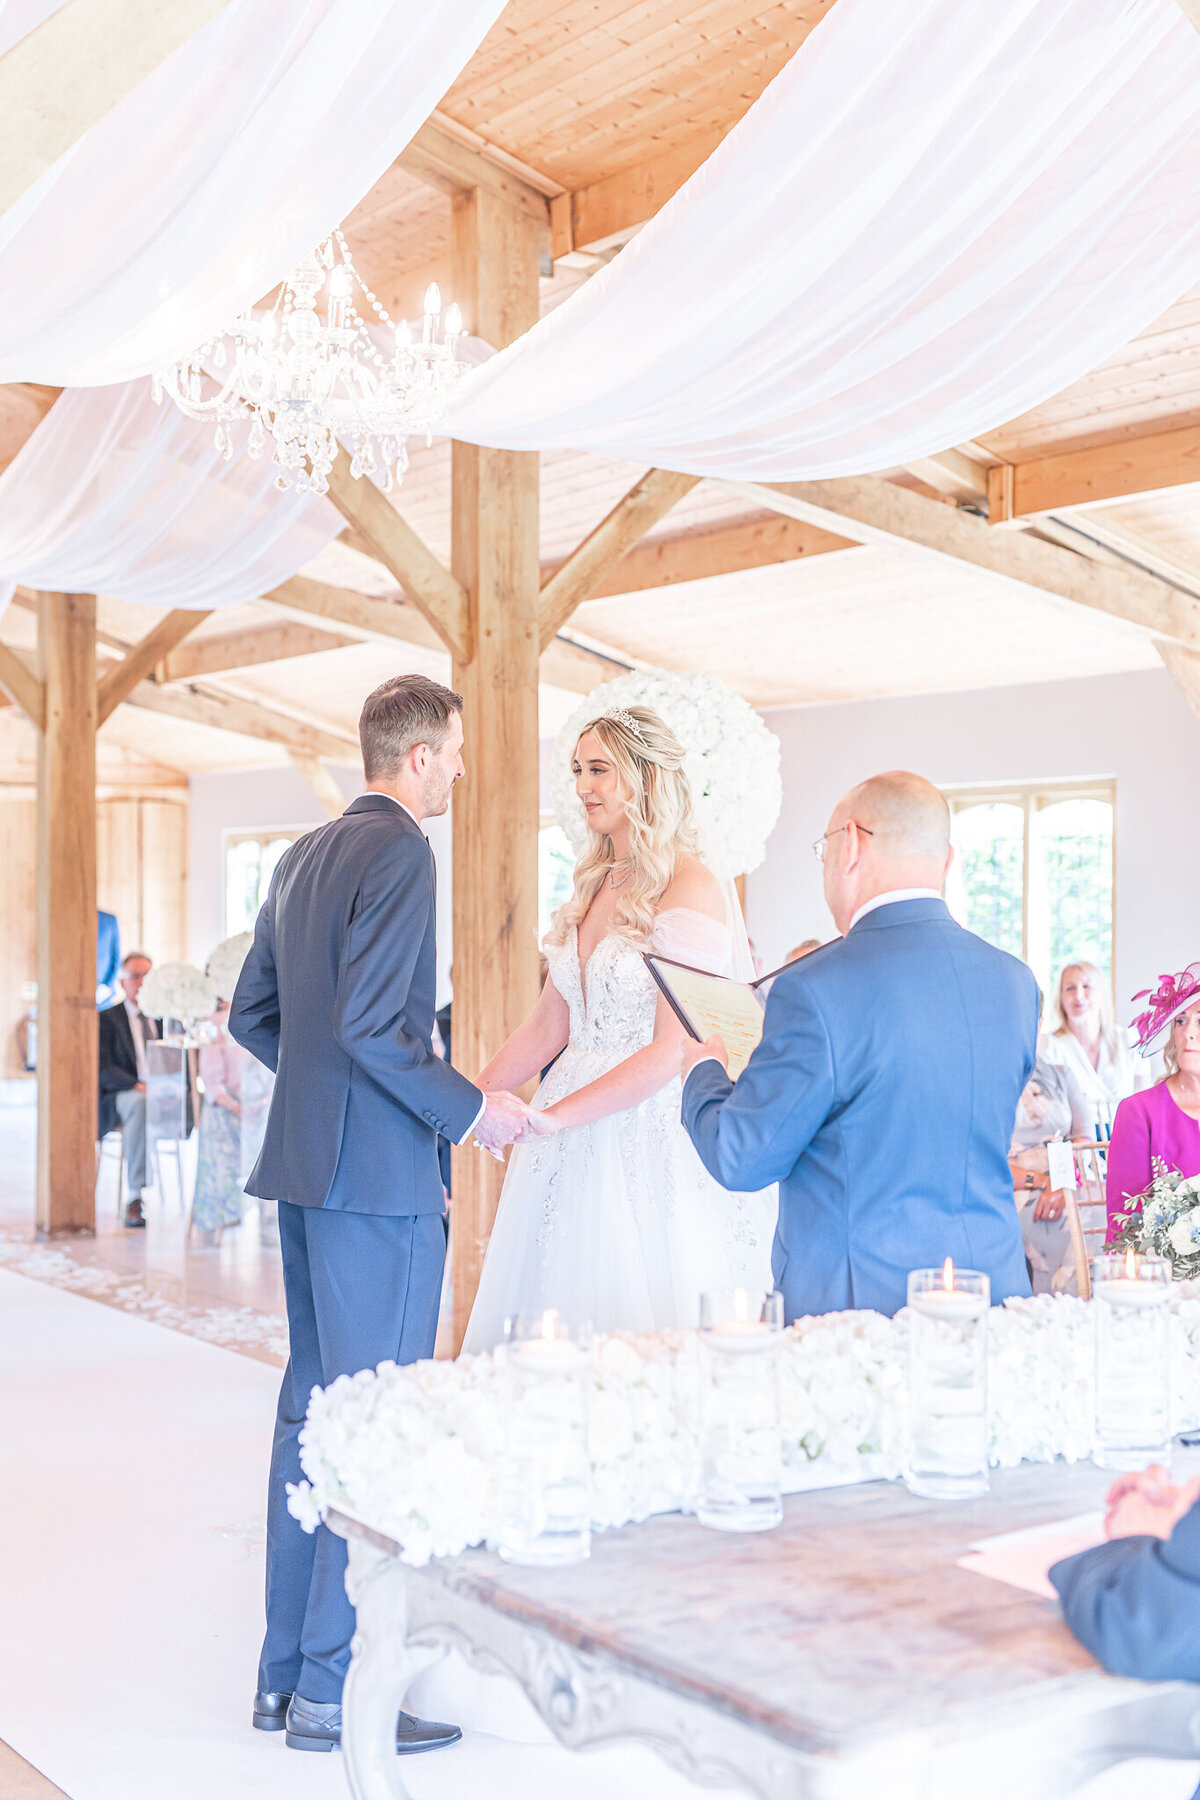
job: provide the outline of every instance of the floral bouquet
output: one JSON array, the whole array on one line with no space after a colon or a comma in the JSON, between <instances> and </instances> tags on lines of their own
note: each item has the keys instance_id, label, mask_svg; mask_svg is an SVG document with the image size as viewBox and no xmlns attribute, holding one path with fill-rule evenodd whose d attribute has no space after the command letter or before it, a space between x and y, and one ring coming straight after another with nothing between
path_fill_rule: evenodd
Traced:
<instances>
[{"instance_id":1,"label":"floral bouquet","mask_svg":"<svg viewBox=\"0 0 1200 1800\"><path fill-rule=\"evenodd\" d=\"M217 989L204 973L190 964L179 962L169 962L154 966L144 979L139 997L140 1010L149 1018L180 1021L187 1033L193 1030L198 1022L213 1013L217 1002Z\"/></svg>"},{"instance_id":2,"label":"floral bouquet","mask_svg":"<svg viewBox=\"0 0 1200 1800\"><path fill-rule=\"evenodd\" d=\"M1200 1176L1184 1177L1167 1167L1161 1159L1153 1158L1153 1178L1143 1194L1126 1198L1126 1209L1131 1215L1108 1248L1113 1251L1133 1250L1138 1253L1166 1259L1171 1263L1173 1279L1180 1281L1200 1277Z\"/></svg>"}]
</instances>

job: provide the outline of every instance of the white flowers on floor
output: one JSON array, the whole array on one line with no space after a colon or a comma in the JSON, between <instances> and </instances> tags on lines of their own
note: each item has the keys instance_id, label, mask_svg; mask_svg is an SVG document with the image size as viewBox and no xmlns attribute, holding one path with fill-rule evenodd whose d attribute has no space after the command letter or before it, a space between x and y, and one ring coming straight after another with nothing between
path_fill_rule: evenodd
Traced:
<instances>
[{"instance_id":1,"label":"white flowers on floor","mask_svg":"<svg viewBox=\"0 0 1200 1800\"><path fill-rule=\"evenodd\" d=\"M712 675L678 673L647 667L595 688L567 720L556 741L550 782L556 816L578 854L585 845L587 829L570 770L575 745L584 726L612 707L644 706L658 713L686 748L686 765L705 862L719 880L731 879L755 869L764 860L767 840L778 820L782 802L779 742L756 711L727 685Z\"/></svg>"},{"instance_id":2,"label":"white flowers on floor","mask_svg":"<svg viewBox=\"0 0 1200 1800\"><path fill-rule=\"evenodd\" d=\"M324 1508L336 1505L393 1538L413 1565L485 1542L496 1534L504 1440L503 1352L403 1367L387 1363L314 1392L300 1443L306 1481L289 1489L291 1511L309 1531L315 1529ZM781 1378L786 1491L900 1474L906 1441L907 1319L859 1311L801 1320L784 1334ZM688 1507L695 1485L698 1341L690 1332L614 1334L598 1341L593 1365L590 1438L593 1470L593 1527L601 1529ZM1083 1459L1091 1453L1093 1426L1093 1330L1090 1304L1068 1296L1042 1296L992 1309L989 1321L989 1403L992 1463ZM1171 1298L1176 1430L1200 1425L1200 1292L1178 1286Z\"/></svg>"}]
</instances>

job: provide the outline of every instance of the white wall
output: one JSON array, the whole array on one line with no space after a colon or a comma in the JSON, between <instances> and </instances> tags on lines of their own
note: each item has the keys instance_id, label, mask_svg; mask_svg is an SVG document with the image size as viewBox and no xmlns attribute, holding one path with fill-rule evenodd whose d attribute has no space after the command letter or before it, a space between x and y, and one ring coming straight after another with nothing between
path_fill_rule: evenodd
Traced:
<instances>
[{"instance_id":1,"label":"white wall","mask_svg":"<svg viewBox=\"0 0 1200 1800\"><path fill-rule=\"evenodd\" d=\"M747 906L750 930L767 968L777 965L792 945L805 937L834 934L811 844L824 830L833 804L850 786L873 773L894 767L911 768L939 784L977 784L1091 777L1116 778L1115 993L1119 1018L1131 1016L1130 997L1166 970L1178 970L1200 955L1200 725L1165 671L912 698L777 710L765 716L782 743L784 806L764 864L748 881Z\"/></svg>"},{"instance_id":2,"label":"white wall","mask_svg":"<svg viewBox=\"0 0 1200 1800\"><path fill-rule=\"evenodd\" d=\"M300 772L292 768L271 767L191 776L189 783L189 887L188 932L190 959L200 967L224 934L223 903L225 832L316 826L328 819ZM449 993L451 903L450 826L448 817L428 821L425 826L438 866L438 997L440 1005ZM346 768L331 768L349 801L363 790L362 774Z\"/></svg>"}]
</instances>

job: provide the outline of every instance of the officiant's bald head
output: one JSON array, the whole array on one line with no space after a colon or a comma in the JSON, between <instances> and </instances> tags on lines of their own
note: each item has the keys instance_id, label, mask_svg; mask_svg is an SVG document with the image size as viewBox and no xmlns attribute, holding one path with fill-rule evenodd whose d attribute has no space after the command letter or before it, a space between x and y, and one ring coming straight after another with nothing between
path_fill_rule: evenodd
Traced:
<instances>
[{"instance_id":1,"label":"officiant's bald head","mask_svg":"<svg viewBox=\"0 0 1200 1800\"><path fill-rule=\"evenodd\" d=\"M854 913L869 900L889 891L917 888L940 890L951 859L949 807L942 793L926 779L909 771L893 770L876 775L852 788L835 807L825 834L824 893L839 930L845 932Z\"/></svg>"}]
</instances>

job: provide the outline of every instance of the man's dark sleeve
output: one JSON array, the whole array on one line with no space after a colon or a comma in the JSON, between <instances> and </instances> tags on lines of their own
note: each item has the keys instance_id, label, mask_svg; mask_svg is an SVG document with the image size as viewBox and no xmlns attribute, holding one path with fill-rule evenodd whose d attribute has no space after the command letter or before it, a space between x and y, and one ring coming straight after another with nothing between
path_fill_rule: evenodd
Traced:
<instances>
[{"instance_id":1,"label":"man's dark sleeve","mask_svg":"<svg viewBox=\"0 0 1200 1800\"><path fill-rule=\"evenodd\" d=\"M1058 1562L1048 1574L1060 1597L1064 1618L1075 1636L1108 1672L1147 1680L1183 1679L1200 1682L1200 1501L1180 1519L1168 1540L1143 1535L1116 1539Z\"/></svg>"}]
</instances>

